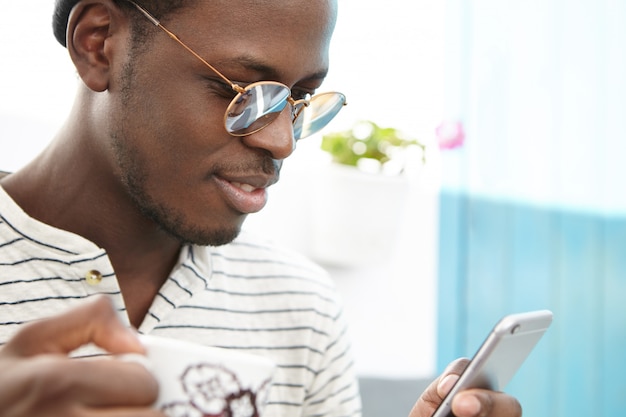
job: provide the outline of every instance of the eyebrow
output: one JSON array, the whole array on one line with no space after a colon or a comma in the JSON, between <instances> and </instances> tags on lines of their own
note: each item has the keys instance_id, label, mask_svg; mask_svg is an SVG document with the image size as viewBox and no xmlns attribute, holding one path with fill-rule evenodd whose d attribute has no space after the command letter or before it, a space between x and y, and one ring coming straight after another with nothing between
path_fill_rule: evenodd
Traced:
<instances>
[{"instance_id":1,"label":"eyebrow","mask_svg":"<svg viewBox=\"0 0 626 417\"><path fill-rule=\"evenodd\" d=\"M215 64L222 68L226 68L234 66L238 66L246 70L251 70L261 74L270 79L278 79L280 76L280 72L274 67L264 62L249 55L241 55L237 57L215 61ZM299 81L306 81L323 80L328 75L328 69L323 69L306 76Z\"/></svg>"}]
</instances>

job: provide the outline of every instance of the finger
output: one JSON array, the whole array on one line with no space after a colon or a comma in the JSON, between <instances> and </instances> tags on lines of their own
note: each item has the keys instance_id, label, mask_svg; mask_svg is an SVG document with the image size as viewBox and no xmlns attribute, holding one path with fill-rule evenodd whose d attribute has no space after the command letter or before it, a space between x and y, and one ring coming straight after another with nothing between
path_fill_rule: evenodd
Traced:
<instances>
[{"instance_id":1,"label":"finger","mask_svg":"<svg viewBox=\"0 0 626 417\"><path fill-rule=\"evenodd\" d=\"M99 297L67 311L63 314L31 323L23 327L4 347L5 352L23 356L29 356L46 353L57 353L66 354L81 346L91 342L112 353L124 353L128 352L145 353L145 349L132 331L124 326L119 319L108 297Z\"/></svg>"},{"instance_id":2,"label":"finger","mask_svg":"<svg viewBox=\"0 0 626 417\"><path fill-rule=\"evenodd\" d=\"M469 359L465 358L459 358L449 364L437 381L438 382L437 389L437 394L439 397L439 402L448 394L458 379L461 374L465 369L469 363Z\"/></svg>"},{"instance_id":3,"label":"finger","mask_svg":"<svg viewBox=\"0 0 626 417\"><path fill-rule=\"evenodd\" d=\"M78 398L80 402L88 406L96 407L135 406L149 406L156 401L159 389L157 381L153 376L144 366L137 363L125 362L111 358L109 359L87 360L68 360L72 363L64 372L73 374L69 381L68 395L74 398Z\"/></svg>"},{"instance_id":4,"label":"finger","mask_svg":"<svg viewBox=\"0 0 626 417\"><path fill-rule=\"evenodd\" d=\"M158 384L150 372L143 366L137 363L125 362L108 357L96 359L72 359L57 355L39 355L30 361L30 366L28 370L24 368L15 372L29 372L30 376L23 385L21 394L40 399L48 399L52 403L61 405L66 404L75 404L85 409L101 407L148 407L154 403L158 394Z\"/></svg>"},{"instance_id":5,"label":"finger","mask_svg":"<svg viewBox=\"0 0 626 417\"><path fill-rule=\"evenodd\" d=\"M502 416L509 417L522 417L522 409L520 404L515 398L504 393L477 389L470 389L459 393L453 398L452 407L453 413L458 417L498 417Z\"/></svg>"},{"instance_id":6,"label":"finger","mask_svg":"<svg viewBox=\"0 0 626 417\"><path fill-rule=\"evenodd\" d=\"M448 365L442 374L427 387L414 406L409 417L422 417L431 416L458 379L459 375L465 368L469 362L466 358L462 358L456 360Z\"/></svg>"},{"instance_id":7,"label":"finger","mask_svg":"<svg viewBox=\"0 0 626 417\"><path fill-rule=\"evenodd\" d=\"M431 416L438 406L441 401L441 397L437 393L437 387L439 383L439 377L429 385L419 398L413 407L408 417L424 417Z\"/></svg>"}]
</instances>

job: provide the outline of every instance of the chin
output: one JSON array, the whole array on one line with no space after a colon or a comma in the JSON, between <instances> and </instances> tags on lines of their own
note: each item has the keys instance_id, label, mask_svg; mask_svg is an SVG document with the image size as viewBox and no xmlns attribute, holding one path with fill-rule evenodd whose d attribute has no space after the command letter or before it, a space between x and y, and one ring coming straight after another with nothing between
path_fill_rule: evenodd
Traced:
<instances>
[{"instance_id":1,"label":"chin","mask_svg":"<svg viewBox=\"0 0 626 417\"><path fill-rule=\"evenodd\" d=\"M233 218L229 217L224 219L216 218L204 218L194 221L190 217L183 214L182 210L175 210L164 205L156 205L146 198L141 199L135 194L136 202L144 216L151 220L159 228L165 233L185 244L192 244L204 246L219 246L227 244L233 241L239 234L246 215L239 215Z\"/></svg>"},{"instance_id":2,"label":"chin","mask_svg":"<svg viewBox=\"0 0 626 417\"><path fill-rule=\"evenodd\" d=\"M239 235L241 228L239 227L225 228L227 227L222 227L218 229L181 228L165 229L165 231L183 243L188 244L193 244L203 246L219 246L227 244L231 242Z\"/></svg>"}]
</instances>

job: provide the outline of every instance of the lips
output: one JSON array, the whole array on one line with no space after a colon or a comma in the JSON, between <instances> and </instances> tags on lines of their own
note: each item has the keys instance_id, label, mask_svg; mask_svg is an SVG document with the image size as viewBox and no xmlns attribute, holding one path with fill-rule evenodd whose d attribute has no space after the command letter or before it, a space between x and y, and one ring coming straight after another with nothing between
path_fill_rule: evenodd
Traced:
<instances>
[{"instance_id":1,"label":"lips","mask_svg":"<svg viewBox=\"0 0 626 417\"><path fill-rule=\"evenodd\" d=\"M215 182L226 200L228 205L239 212L247 214L258 212L264 207L267 202L267 194L266 189L272 182L259 178L252 178L248 180L236 179L229 179L218 176L213 176Z\"/></svg>"}]
</instances>

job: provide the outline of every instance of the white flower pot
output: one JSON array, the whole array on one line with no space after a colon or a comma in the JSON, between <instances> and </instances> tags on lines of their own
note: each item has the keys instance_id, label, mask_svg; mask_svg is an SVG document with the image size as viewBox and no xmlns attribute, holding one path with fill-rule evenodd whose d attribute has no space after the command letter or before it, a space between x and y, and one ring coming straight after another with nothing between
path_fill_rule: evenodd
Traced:
<instances>
[{"instance_id":1,"label":"white flower pot","mask_svg":"<svg viewBox=\"0 0 626 417\"><path fill-rule=\"evenodd\" d=\"M342 267L362 266L381 262L389 258L396 246L398 234L405 218L410 184L409 177L366 173L352 167L335 164L330 164L313 187L314 196L312 204L312 227L311 256L320 263Z\"/></svg>"}]
</instances>

